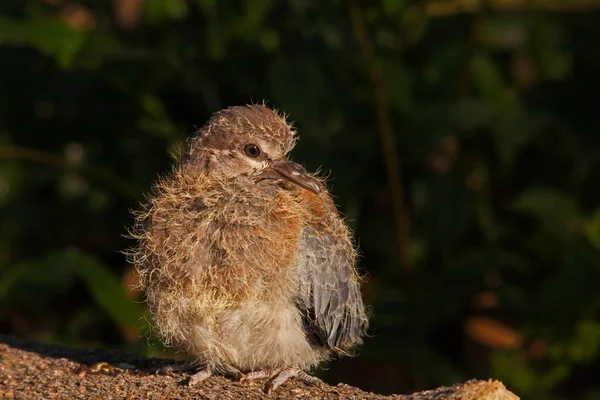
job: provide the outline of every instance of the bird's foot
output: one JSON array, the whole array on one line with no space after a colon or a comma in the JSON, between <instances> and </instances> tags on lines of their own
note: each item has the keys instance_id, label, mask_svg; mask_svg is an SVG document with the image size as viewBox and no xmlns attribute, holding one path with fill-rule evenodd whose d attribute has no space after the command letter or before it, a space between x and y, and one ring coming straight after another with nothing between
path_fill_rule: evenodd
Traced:
<instances>
[{"instance_id":1,"label":"bird's foot","mask_svg":"<svg viewBox=\"0 0 600 400\"><path fill-rule=\"evenodd\" d=\"M187 385L189 386L193 386L198 384L202 382L212 375L213 373L211 369L204 367L189 377L189 379Z\"/></svg>"},{"instance_id":2,"label":"bird's foot","mask_svg":"<svg viewBox=\"0 0 600 400\"><path fill-rule=\"evenodd\" d=\"M269 369L253 371L243 376L240 380L241 382L263 378L270 378L266 384L264 390L264 392L268 394L275 390L289 379L294 377L309 385L320 386L324 383L317 378L312 376L301 370L296 368L287 368L285 369Z\"/></svg>"},{"instance_id":3,"label":"bird's foot","mask_svg":"<svg viewBox=\"0 0 600 400\"><path fill-rule=\"evenodd\" d=\"M159 368L154 372L158 375L168 375L173 376L175 373L180 372L196 371L200 367L194 363L180 363L178 364L171 364L161 368Z\"/></svg>"},{"instance_id":4,"label":"bird's foot","mask_svg":"<svg viewBox=\"0 0 600 400\"><path fill-rule=\"evenodd\" d=\"M246 374L241 377L240 382L245 382L263 378L270 378L277 374L282 370L280 369L276 369L270 368L268 369L252 371Z\"/></svg>"},{"instance_id":5,"label":"bird's foot","mask_svg":"<svg viewBox=\"0 0 600 400\"><path fill-rule=\"evenodd\" d=\"M157 374L164 374L173 376L177 372L182 372L195 371L189 378L187 385L189 386L193 386L202 382L214 374L219 374L231 377L238 380L243 379L243 375L237 368L227 365L223 366L217 370L214 369L207 366L198 365L197 363L184 363L180 364L175 364L164 367L157 370Z\"/></svg>"},{"instance_id":6,"label":"bird's foot","mask_svg":"<svg viewBox=\"0 0 600 400\"><path fill-rule=\"evenodd\" d=\"M188 386L193 386L197 384L202 382L209 377L215 374L218 374L230 377L237 380L241 380L243 378L243 374L236 368L232 366L228 365L223 365L218 370L214 370L208 367L203 367L190 377L188 382Z\"/></svg>"}]
</instances>

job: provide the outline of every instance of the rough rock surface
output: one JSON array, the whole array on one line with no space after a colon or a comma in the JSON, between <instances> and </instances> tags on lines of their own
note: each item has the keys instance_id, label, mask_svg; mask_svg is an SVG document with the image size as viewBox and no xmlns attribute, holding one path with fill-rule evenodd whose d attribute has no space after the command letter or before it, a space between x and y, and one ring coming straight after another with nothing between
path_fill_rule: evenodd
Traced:
<instances>
[{"instance_id":1,"label":"rough rock surface","mask_svg":"<svg viewBox=\"0 0 600 400\"><path fill-rule=\"evenodd\" d=\"M452 386L408 395L384 396L368 393L347 385L311 387L295 380L289 381L270 395L265 395L262 391L265 381L239 383L222 377L211 377L202 385L191 387L185 386L187 374L183 373L172 376L158 376L153 373L156 369L174 362L169 360L150 359L117 351L75 349L14 339L0 334L0 398L5 399L389 399L417 400L438 399L462 399L514 400L519 398L506 390L500 381L470 381Z\"/></svg>"}]
</instances>

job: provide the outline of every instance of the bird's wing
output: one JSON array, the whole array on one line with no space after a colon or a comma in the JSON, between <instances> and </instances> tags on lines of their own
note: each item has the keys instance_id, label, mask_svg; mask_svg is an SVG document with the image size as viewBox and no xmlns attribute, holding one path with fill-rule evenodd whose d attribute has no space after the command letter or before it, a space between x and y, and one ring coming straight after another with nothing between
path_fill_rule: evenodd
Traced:
<instances>
[{"instance_id":1,"label":"bird's wing","mask_svg":"<svg viewBox=\"0 0 600 400\"><path fill-rule=\"evenodd\" d=\"M361 295L359 277L355 269L356 252L349 232L326 193L313 197L315 215L303 231L300 243L300 254L298 267L299 291L298 307L302 312L307 333L314 343L332 349L344 349L358 343L367 326L367 320Z\"/></svg>"}]
</instances>

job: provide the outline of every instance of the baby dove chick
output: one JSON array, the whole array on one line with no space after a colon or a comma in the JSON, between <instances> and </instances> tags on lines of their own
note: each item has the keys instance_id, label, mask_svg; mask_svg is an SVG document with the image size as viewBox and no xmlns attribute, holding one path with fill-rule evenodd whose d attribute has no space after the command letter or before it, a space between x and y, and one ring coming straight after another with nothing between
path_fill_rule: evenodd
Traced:
<instances>
[{"instance_id":1,"label":"baby dove chick","mask_svg":"<svg viewBox=\"0 0 600 400\"><path fill-rule=\"evenodd\" d=\"M189 141L189 148L181 164L158 183L144 210L136 214L135 236L139 243L132 253L134 263L138 269L150 312L165 343L185 349L194 359L200 370L190 378L190 384L198 383L216 372L243 379L270 378L265 389L268 393L293 376L313 385L321 382L305 372L328 358L332 352L345 353L353 346L360 343L368 323L360 291L360 279L355 269L356 251L348 228L340 217L323 183L299 165L286 159L295 142L294 133L283 117L261 105L231 107L216 113Z\"/></svg>"}]
</instances>

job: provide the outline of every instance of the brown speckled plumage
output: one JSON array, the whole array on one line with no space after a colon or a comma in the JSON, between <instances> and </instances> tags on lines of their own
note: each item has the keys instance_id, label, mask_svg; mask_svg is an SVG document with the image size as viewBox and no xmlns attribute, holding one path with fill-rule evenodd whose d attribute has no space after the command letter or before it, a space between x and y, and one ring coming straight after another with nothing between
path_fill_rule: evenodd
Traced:
<instances>
[{"instance_id":1,"label":"brown speckled plumage","mask_svg":"<svg viewBox=\"0 0 600 400\"><path fill-rule=\"evenodd\" d=\"M165 343L186 349L205 370L199 381L214 372L252 377L266 375L275 377L275 387L290 376L298 376L309 382L311 378L301 372L326 360L332 351L344 353L361 341L367 322L355 266L356 252L350 233L321 181L284 157L294 147L294 134L283 118L262 105L231 107L214 114L205 126L190 140L188 153L172 173L159 181L144 210L137 213L134 233L139 245L132 251L133 261L138 269L151 314ZM261 152L257 157L247 155L249 145L256 145Z\"/></svg>"}]
</instances>

